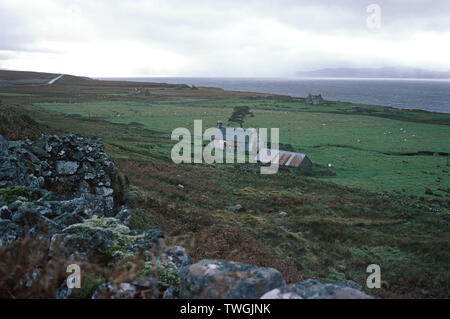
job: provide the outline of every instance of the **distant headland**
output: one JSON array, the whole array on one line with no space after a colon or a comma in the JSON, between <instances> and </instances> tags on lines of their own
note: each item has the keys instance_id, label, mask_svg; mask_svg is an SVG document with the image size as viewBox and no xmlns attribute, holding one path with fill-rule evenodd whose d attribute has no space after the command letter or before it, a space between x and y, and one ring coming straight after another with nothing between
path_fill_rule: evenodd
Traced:
<instances>
[{"instance_id":1,"label":"distant headland","mask_svg":"<svg viewBox=\"0 0 450 319\"><path fill-rule=\"evenodd\" d=\"M344 78L406 78L429 79L450 79L450 72L434 71L416 68L400 67L385 67L381 68L329 68L310 71L299 71L295 73L296 76L307 77L321 77Z\"/></svg>"}]
</instances>

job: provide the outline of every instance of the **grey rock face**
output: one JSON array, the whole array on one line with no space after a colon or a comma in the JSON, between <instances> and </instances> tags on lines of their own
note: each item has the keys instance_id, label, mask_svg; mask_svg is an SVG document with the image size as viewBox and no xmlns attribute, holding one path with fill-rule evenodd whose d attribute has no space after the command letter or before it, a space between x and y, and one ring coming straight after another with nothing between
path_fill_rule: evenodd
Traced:
<instances>
[{"instance_id":1,"label":"grey rock face","mask_svg":"<svg viewBox=\"0 0 450 319\"><path fill-rule=\"evenodd\" d=\"M132 231L118 220L114 218L100 218L98 219L88 219L81 223L73 224L63 229L60 234L59 240L62 246L71 248L72 250L80 252L91 252L109 256L118 260L126 256L136 253L139 249L150 250L154 247L159 244L164 235L162 231L159 227L150 227L147 231L143 232Z\"/></svg>"},{"instance_id":2,"label":"grey rock face","mask_svg":"<svg viewBox=\"0 0 450 319\"><path fill-rule=\"evenodd\" d=\"M108 282L101 285L96 289L91 298L92 299L125 299L148 298L156 298L160 297L160 293L156 287L156 281L150 277L145 279L134 279L129 282L113 283Z\"/></svg>"},{"instance_id":3,"label":"grey rock face","mask_svg":"<svg viewBox=\"0 0 450 319\"><path fill-rule=\"evenodd\" d=\"M261 297L261 299L373 299L373 297L366 294L361 290L342 285L330 284L322 284L314 279L310 279L303 282L293 284L277 288L268 292Z\"/></svg>"},{"instance_id":4,"label":"grey rock face","mask_svg":"<svg viewBox=\"0 0 450 319\"><path fill-rule=\"evenodd\" d=\"M0 155L5 156L7 154L9 146L9 142L1 135L0 136Z\"/></svg>"},{"instance_id":5,"label":"grey rock face","mask_svg":"<svg viewBox=\"0 0 450 319\"><path fill-rule=\"evenodd\" d=\"M0 218L3 219L11 219L12 215L11 211L9 210L8 206L5 205L5 206L0 207Z\"/></svg>"},{"instance_id":6,"label":"grey rock face","mask_svg":"<svg viewBox=\"0 0 450 319\"><path fill-rule=\"evenodd\" d=\"M282 211L278 213L278 217L284 217L288 216L288 213L283 211Z\"/></svg>"},{"instance_id":7,"label":"grey rock face","mask_svg":"<svg viewBox=\"0 0 450 319\"><path fill-rule=\"evenodd\" d=\"M96 188L96 193L101 196L108 197L108 196L112 196L114 191L112 188L103 187L100 187Z\"/></svg>"},{"instance_id":8,"label":"grey rock face","mask_svg":"<svg viewBox=\"0 0 450 319\"><path fill-rule=\"evenodd\" d=\"M228 210L235 212L240 211L242 208L243 207L239 204L236 205L227 207Z\"/></svg>"},{"instance_id":9,"label":"grey rock face","mask_svg":"<svg viewBox=\"0 0 450 319\"><path fill-rule=\"evenodd\" d=\"M183 267L188 266L192 264L192 260L190 256L187 253L184 247L178 246L174 246L172 247L166 248L165 253L168 257L170 261L171 261L175 264L178 269L180 269Z\"/></svg>"},{"instance_id":10,"label":"grey rock face","mask_svg":"<svg viewBox=\"0 0 450 319\"><path fill-rule=\"evenodd\" d=\"M56 290L55 295L55 299L67 299L71 296L72 292L72 289L68 288L67 285L66 281L64 281L61 286L57 289Z\"/></svg>"},{"instance_id":11,"label":"grey rock face","mask_svg":"<svg viewBox=\"0 0 450 319\"><path fill-rule=\"evenodd\" d=\"M181 288L180 289L180 298L184 298L188 299L192 298L221 299L238 299L259 298L268 291L277 287L281 287L285 286L285 282L280 272L272 268L258 267L248 264L217 259L206 259L192 265L183 267L180 271Z\"/></svg>"},{"instance_id":12,"label":"grey rock face","mask_svg":"<svg viewBox=\"0 0 450 319\"><path fill-rule=\"evenodd\" d=\"M32 203L26 203L22 206L13 214L12 219L13 222L25 228L37 228L45 232L51 233L58 226L55 222L44 216L40 213L38 207Z\"/></svg>"},{"instance_id":13,"label":"grey rock face","mask_svg":"<svg viewBox=\"0 0 450 319\"><path fill-rule=\"evenodd\" d=\"M56 163L56 170L59 175L71 175L75 174L78 169L79 165L79 163L78 162L70 161L59 161L57 162Z\"/></svg>"},{"instance_id":14,"label":"grey rock face","mask_svg":"<svg viewBox=\"0 0 450 319\"><path fill-rule=\"evenodd\" d=\"M129 208L125 206L122 206L119 212L116 216L115 218L121 221L123 224L128 226L130 222L131 217L131 213Z\"/></svg>"},{"instance_id":15,"label":"grey rock face","mask_svg":"<svg viewBox=\"0 0 450 319\"><path fill-rule=\"evenodd\" d=\"M127 195L118 193L127 191L127 181L118 171L113 161L105 152L102 143L84 138L79 138L73 135L62 137L51 135L43 135L40 139L34 142L27 141L9 142L2 137L0 141L0 171L1 183L0 187L17 185L41 188L45 185L50 187L59 183L64 183L68 193L81 192L89 192L91 187L103 186L114 190L114 197L123 197ZM101 189L101 194L108 197L113 195L111 189ZM81 180L86 180L88 184L80 184ZM80 190L75 189L80 186Z\"/></svg>"},{"instance_id":16,"label":"grey rock face","mask_svg":"<svg viewBox=\"0 0 450 319\"><path fill-rule=\"evenodd\" d=\"M10 244L15 241L21 238L24 234L24 230L20 225L16 224L9 220L6 220L0 219L0 246Z\"/></svg>"},{"instance_id":17,"label":"grey rock face","mask_svg":"<svg viewBox=\"0 0 450 319\"><path fill-rule=\"evenodd\" d=\"M114 284L112 283L105 283L99 286L94 293L91 298L94 299L135 299L137 290L135 286L131 284L123 282L123 283Z\"/></svg>"},{"instance_id":18,"label":"grey rock face","mask_svg":"<svg viewBox=\"0 0 450 319\"><path fill-rule=\"evenodd\" d=\"M50 237L54 231L71 225L80 223L95 216L100 217L111 217L116 215L116 203L127 197L128 183L127 178L120 174L114 162L105 152L102 144L96 141L71 135L67 136L42 135L36 142L26 141L9 142L0 136L0 188L5 188L8 195L10 191L13 196L0 196L1 218L6 219L11 219L16 226L21 227L29 226L39 233ZM15 238L22 232L15 232L15 226L7 228L3 227L3 231L11 231L11 234L0 233L1 238ZM53 230L47 234L42 230L44 223ZM40 227L34 227L33 223L39 223Z\"/></svg>"}]
</instances>

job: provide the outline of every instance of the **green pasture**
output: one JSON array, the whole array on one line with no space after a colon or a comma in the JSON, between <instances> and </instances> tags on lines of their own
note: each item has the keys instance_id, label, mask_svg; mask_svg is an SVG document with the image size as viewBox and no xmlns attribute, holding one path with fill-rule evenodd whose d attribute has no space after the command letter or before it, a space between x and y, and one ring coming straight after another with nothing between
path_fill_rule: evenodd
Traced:
<instances>
[{"instance_id":1,"label":"green pasture","mask_svg":"<svg viewBox=\"0 0 450 319\"><path fill-rule=\"evenodd\" d=\"M235 105L248 105L256 116L246 121L245 127L280 128L280 143L291 144L296 151L307 153L313 162L330 166L338 175L324 178L343 185L359 187L374 191L395 191L410 195L443 197L448 198L450 194L449 166L446 166L447 157L424 155L418 152L443 153L450 153L450 126L444 124L450 121L450 115L413 111L405 111L386 108L339 103L321 106L306 105L299 101L282 101L266 99L212 99L208 100L183 100L158 102L146 101L67 103L38 103L37 105L51 111L61 112L68 115L103 119L113 123L128 124L161 132L169 135L176 127L187 127L192 133L194 120L203 119L203 129L216 126L218 119L226 123Z\"/></svg>"}]
</instances>

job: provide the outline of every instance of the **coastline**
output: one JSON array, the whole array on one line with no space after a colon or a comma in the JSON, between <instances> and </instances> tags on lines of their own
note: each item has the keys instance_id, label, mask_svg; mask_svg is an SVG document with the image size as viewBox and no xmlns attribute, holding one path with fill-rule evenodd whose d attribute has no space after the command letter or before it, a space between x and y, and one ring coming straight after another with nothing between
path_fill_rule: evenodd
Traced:
<instances>
[{"instance_id":1,"label":"coastline","mask_svg":"<svg viewBox=\"0 0 450 319\"><path fill-rule=\"evenodd\" d=\"M381 94L378 96L375 94L369 98L358 98L358 96L352 98L352 94L346 91L345 99L330 98L319 89L316 88L302 94L287 94L297 88L296 87L287 89L282 86L285 81L287 86L292 84L301 81L308 81L313 83L312 87L316 86L316 82L322 82L326 81L337 82L351 82L353 85L359 81L368 85L372 82L387 83L400 83L404 82L417 84L422 82L431 83L443 83L448 84L450 90L450 79L415 79L393 78L315 78L291 77L281 78L277 77L255 78L220 77L216 78L208 77L190 77L168 76L153 76L151 77L95 77L94 80L152 83L182 84L213 89L222 89L225 91L275 95L284 96L292 98L304 98L310 93L316 94L322 93L326 101L333 103L338 103L353 104L357 106L370 107L391 108L395 110L400 110L419 111L440 114L450 114L450 96L443 102L445 106L438 102L434 102L434 106L424 106L426 103L413 105L412 101L401 103L402 95L395 95L399 101L392 102L393 98L388 98ZM378 103L365 102L366 99L377 101L381 99ZM360 94L356 87L354 94ZM418 96L426 101L427 97ZM203 83L210 84L212 85L203 85ZM339 90L335 89L334 94Z\"/></svg>"}]
</instances>

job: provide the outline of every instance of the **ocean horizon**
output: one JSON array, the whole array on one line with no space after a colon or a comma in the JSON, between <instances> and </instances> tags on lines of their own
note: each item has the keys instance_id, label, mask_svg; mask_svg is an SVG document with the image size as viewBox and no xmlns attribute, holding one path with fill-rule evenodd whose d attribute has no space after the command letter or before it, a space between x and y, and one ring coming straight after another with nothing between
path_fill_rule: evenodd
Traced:
<instances>
[{"instance_id":1,"label":"ocean horizon","mask_svg":"<svg viewBox=\"0 0 450 319\"><path fill-rule=\"evenodd\" d=\"M147 82L157 82L173 84L183 84L194 86L216 87L226 90L288 95L294 97L306 97L309 93L316 94L322 94L325 100L392 107L403 109L417 109L427 111L443 113L450 113L450 79L441 79L365 78L307 78L295 77L273 78L248 78L226 77L189 77L167 76L153 76L151 77L119 77L97 78L104 80Z\"/></svg>"}]
</instances>

